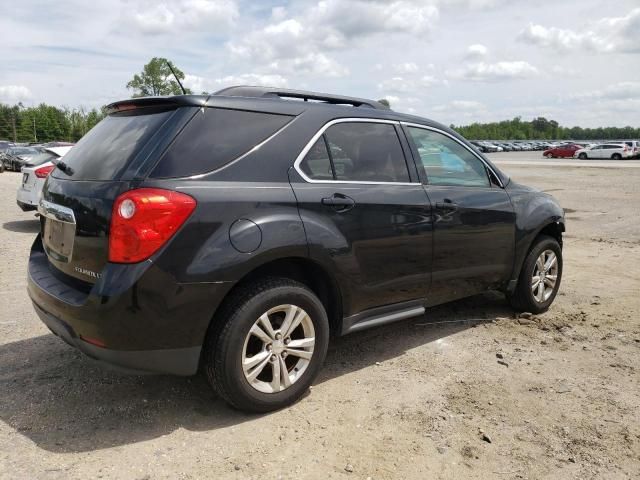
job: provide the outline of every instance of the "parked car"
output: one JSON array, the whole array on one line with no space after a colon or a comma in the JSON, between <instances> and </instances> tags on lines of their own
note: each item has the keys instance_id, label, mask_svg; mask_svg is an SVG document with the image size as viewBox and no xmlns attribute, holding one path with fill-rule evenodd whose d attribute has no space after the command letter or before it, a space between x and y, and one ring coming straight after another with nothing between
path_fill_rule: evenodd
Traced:
<instances>
[{"instance_id":1,"label":"parked car","mask_svg":"<svg viewBox=\"0 0 640 480\"><path fill-rule=\"evenodd\" d=\"M4 153L7 150L11 147L15 146L14 145L12 142L6 141L0 141L0 154Z\"/></svg>"},{"instance_id":2,"label":"parked car","mask_svg":"<svg viewBox=\"0 0 640 480\"><path fill-rule=\"evenodd\" d=\"M71 150L72 146L63 146L46 148L37 155L31 158L22 168L22 181L17 193L17 205L24 211L36 210L46 178L55 167L55 163Z\"/></svg>"},{"instance_id":3,"label":"parked car","mask_svg":"<svg viewBox=\"0 0 640 480\"><path fill-rule=\"evenodd\" d=\"M28 292L42 321L62 339L93 358L135 371L193 375L201 368L219 395L238 409L263 412L281 408L302 397L320 371L330 338L427 313L431 306L493 289L505 292L515 308L537 313L547 310L557 294L562 274L563 210L551 196L511 180L456 132L431 120L400 114L372 100L262 87L231 87L210 96L187 95L126 100L108 105L106 118L81 139L48 176L40 202L41 234L34 240L28 264Z\"/></svg>"},{"instance_id":4,"label":"parked car","mask_svg":"<svg viewBox=\"0 0 640 480\"><path fill-rule=\"evenodd\" d=\"M40 150L34 147L29 147L15 146L7 149L4 155L3 162L7 170L18 171L22 168L23 164L38 154Z\"/></svg>"},{"instance_id":5,"label":"parked car","mask_svg":"<svg viewBox=\"0 0 640 480\"><path fill-rule=\"evenodd\" d=\"M478 151L484 153L486 153L486 151L485 147L478 142L476 141L470 141L469 143Z\"/></svg>"},{"instance_id":6,"label":"parked car","mask_svg":"<svg viewBox=\"0 0 640 480\"><path fill-rule=\"evenodd\" d=\"M597 145L590 148L579 149L574 154L574 156L580 159L612 159L617 160L631 158L633 153L626 143L606 143L608 144Z\"/></svg>"},{"instance_id":7,"label":"parked car","mask_svg":"<svg viewBox=\"0 0 640 480\"><path fill-rule=\"evenodd\" d=\"M478 143L484 148L484 153L490 153L497 152L498 150L497 146L485 141L482 141Z\"/></svg>"},{"instance_id":8,"label":"parked car","mask_svg":"<svg viewBox=\"0 0 640 480\"><path fill-rule=\"evenodd\" d=\"M636 140L632 140L630 141L625 141L624 143L630 148L631 152L631 158L640 158L640 141Z\"/></svg>"},{"instance_id":9,"label":"parked car","mask_svg":"<svg viewBox=\"0 0 640 480\"><path fill-rule=\"evenodd\" d=\"M549 158L572 158L577 150L583 149L580 145L572 144L565 144L544 151L542 156Z\"/></svg>"}]
</instances>

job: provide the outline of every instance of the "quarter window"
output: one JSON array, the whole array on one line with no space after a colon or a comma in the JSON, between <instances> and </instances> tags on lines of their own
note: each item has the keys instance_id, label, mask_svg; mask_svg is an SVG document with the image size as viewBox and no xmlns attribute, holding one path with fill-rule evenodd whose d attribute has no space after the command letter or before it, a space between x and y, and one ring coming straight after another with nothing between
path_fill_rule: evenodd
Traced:
<instances>
[{"instance_id":1,"label":"quarter window","mask_svg":"<svg viewBox=\"0 0 640 480\"><path fill-rule=\"evenodd\" d=\"M430 130L408 127L409 134L418 152L429 185L444 185L486 187L490 186L489 178L484 163L462 145L446 135Z\"/></svg>"},{"instance_id":2,"label":"quarter window","mask_svg":"<svg viewBox=\"0 0 640 480\"><path fill-rule=\"evenodd\" d=\"M151 175L156 178L181 177L201 174L218 169L247 152L286 125L292 118L292 116L216 108L204 108L201 112L196 114L167 151Z\"/></svg>"}]
</instances>

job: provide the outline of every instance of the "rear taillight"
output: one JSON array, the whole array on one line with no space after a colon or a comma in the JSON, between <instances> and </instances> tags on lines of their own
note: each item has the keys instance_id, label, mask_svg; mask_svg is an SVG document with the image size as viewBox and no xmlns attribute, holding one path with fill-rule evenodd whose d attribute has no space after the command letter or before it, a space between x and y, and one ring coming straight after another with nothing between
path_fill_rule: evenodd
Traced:
<instances>
[{"instance_id":1,"label":"rear taillight","mask_svg":"<svg viewBox=\"0 0 640 480\"><path fill-rule=\"evenodd\" d=\"M36 177L41 178L46 178L55 168L54 164L49 166L46 166L39 168L34 171Z\"/></svg>"},{"instance_id":2,"label":"rear taillight","mask_svg":"<svg viewBox=\"0 0 640 480\"><path fill-rule=\"evenodd\" d=\"M143 188L128 191L122 194L117 198L113 206L109 237L109 261L116 263L135 263L147 259L168 241L192 213L196 206L196 201L191 196L174 191L152 188Z\"/></svg>"}]
</instances>

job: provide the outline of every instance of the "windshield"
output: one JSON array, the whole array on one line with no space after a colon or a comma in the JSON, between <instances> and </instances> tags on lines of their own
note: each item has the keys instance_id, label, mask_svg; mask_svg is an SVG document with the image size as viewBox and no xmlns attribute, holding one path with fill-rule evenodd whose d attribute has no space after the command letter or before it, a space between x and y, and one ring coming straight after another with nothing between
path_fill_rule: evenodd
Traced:
<instances>
[{"instance_id":1,"label":"windshield","mask_svg":"<svg viewBox=\"0 0 640 480\"><path fill-rule=\"evenodd\" d=\"M117 180L125 170L129 163L171 114L172 110L153 113L142 113L138 111L110 115L101 121L76 144L64 157L64 162L68 168L64 172L59 169L54 170L53 176L59 178L71 178L75 180Z\"/></svg>"}]
</instances>

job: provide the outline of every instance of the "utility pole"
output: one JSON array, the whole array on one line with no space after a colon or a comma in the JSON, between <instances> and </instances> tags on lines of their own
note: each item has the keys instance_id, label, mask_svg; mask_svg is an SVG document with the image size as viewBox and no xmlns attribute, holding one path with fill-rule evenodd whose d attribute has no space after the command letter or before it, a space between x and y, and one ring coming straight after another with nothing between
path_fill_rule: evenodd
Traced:
<instances>
[{"instance_id":1,"label":"utility pole","mask_svg":"<svg viewBox=\"0 0 640 480\"><path fill-rule=\"evenodd\" d=\"M16 113L12 112L11 116L13 135L13 140L15 144L17 141L16 123L16 119L15 114Z\"/></svg>"},{"instance_id":2,"label":"utility pole","mask_svg":"<svg viewBox=\"0 0 640 480\"><path fill-rule=\"evenodd\" d=\"M36 127L35 117L33 117L33 128L34 138L34 142L37 142Z\"/></svg>"}]
</instances>

